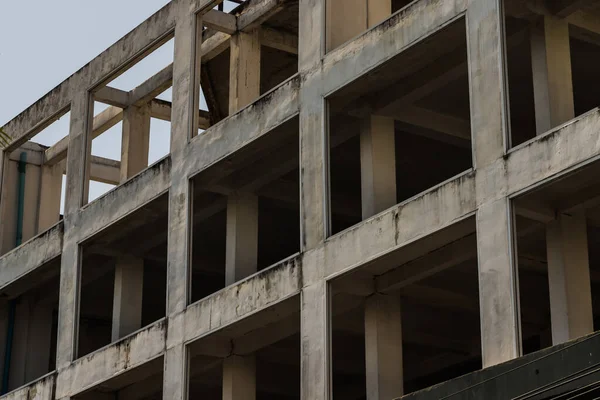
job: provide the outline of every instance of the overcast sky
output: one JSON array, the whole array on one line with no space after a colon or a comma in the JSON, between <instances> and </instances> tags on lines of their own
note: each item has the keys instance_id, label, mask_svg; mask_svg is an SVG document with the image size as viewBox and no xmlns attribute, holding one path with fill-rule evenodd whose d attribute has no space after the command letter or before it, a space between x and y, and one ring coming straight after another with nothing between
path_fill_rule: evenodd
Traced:
<instances>
[{"instance_id":1,"label":"overcast sky","mask_svg":"<svg viewBox=\"0 0 600 400\"><path fill-rule=\"evenodd\" d=\"M169 0L104 0L100 2L85 0L38 0L18 1L0 0L0 14L2 18L0 25L0 127L6 123L99 54L166 4ZM130 90L173 61L173 40L172 40L109 85L125 90ZM114 159L120 159L121 135L121 123L93 141L91 154ZM168 153L170 123L153 119L151 124L150 163L154 162ZM68 134L68 114L34 138L36 142L50 146ZM91 200L110 189L109 185L94 183L90 190ZM94 115L106 107L96 103ZM159 97L170 100L170 90ZM226 4L226 10L231 9L232 4Z\"/></svg>"}]
</instances>

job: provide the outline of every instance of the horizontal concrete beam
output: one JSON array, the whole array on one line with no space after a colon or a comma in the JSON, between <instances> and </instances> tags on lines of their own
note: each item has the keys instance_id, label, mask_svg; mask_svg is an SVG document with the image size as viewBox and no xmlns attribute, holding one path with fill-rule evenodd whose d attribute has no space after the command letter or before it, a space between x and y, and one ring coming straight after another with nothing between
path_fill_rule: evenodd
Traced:
<instances>
[{"instance_id":1,"label":"horizontal concrete beam","mask_svg":"<svg viewBox=\"0 0 600 400\"><path fill-rule=\"evenodd\" d=\"M56 373L51 373L23 387L17 389L7 394L0 397L3 400L54 400L54 389L56 377Z\"/></svg>"},{"instance_id":2,"label":"horizontal concrete beam","mask_svg":"<svg viewBox=\"0 0 600 400\"><path fill-rule=\"evenodd\" d=\"M322 76L319 80L319 84L322 88L322 93L326 95L337 90L432 34L442 29L450 23L463 16L466 11L468 0L421 0L412 3L383 22L325 55L321 70Z\"/></svg>"},{"instance_id":3,"label":"horizontal concrete beam","mask_svg":"<svg viewBox=\"0 0 600 400\"><path fill-rule=\"evenodd\" d=\"M99 90L94 93L94 100L102 103L117 107L123 108L127 107L130 103L130 92L125 91L108 86L105 86Z\"/></svg>"},{"instance_id":4,"label":"horizontal concrete beam","mask_svg":"<svg viewBox=\"0 0 600 400\"><path fill-rule=\"evenodd\" d=\"M518 146L510 150L506 156L490 166L489 169L502 168L506 172L505 181L498 181L498 194L507 193L512 196L566 174L579 167L600 159L600 109L596 108L548 132Z\"/></svg>"},{"instance_id":5,"label":"horizontal concrete beam","mask_svg":"<svg viewBox=\"0 0 600 400\"><path fill-rule=\"evenodd\" d=\"M94 117L93 122L92 135L92 140L117 124L123 119L123 109L115 107L110 107ZM69 135L67 134L66 136L45 151L44 163L48 165L54 165L62 160L66 159L69 143Z\"/></svg>"},{"instance_id":6,"label":"horizontal concrete beam","mask_svg":"<svg viewBox=\"0 0 600 400\"><path fill-rule=\"evenodd\" d=\"M166 323L164 319L115 343L77 360L72 363L65 369L59 372L56 384L56 398L60 399L73 396L130 370L162 355L165 349Z\"/></svg>"},{"instance_id":7,"label":"horizontal concrete beam","mask_svg":"<svg viewBox=\"0 0 600 400\"><path fill-rule=\"evenodd\" d=\"M188 307L183 316L185 328L183 338L186 343L190 343L212 333L220 330L251 315L299 294L302 287L302 271L301 256L296 256L283 261L246 279L224 289L207 298L193 304ZM167 343L167 347L169 347L178 343ZM258 297L256 293L262 293Z\"/></svg>"},{"instance_id":8,"label":"horizontal concrete beam","mask_svg":"<svg viewBox=\"0 0 600 400\"><path fill-rule=\"evenodd\" d=\"M237 30L237 20L235 16L224 12L212 9L208 12L202 16L202 21L203 25L210 29L220 32L230 34L234 34Z\"/></svg>"},{"instance_id":9,"label":"horizontal concrete beam","mask_svg":"<svg viewBox=\"0 0 600 400\"><path fill-rule=\"evenodd\" d=\"M272 90L263 95L253 103L234 114L207 129L204 133L193 138L188 146L184 148L183 169L188 176L192 176L211 165L228 156L287 121L299 113L299 90L300 78L296 75ZM231 132L237 133L233 136Z\"/></svg>"},{"instance_id":10,"label":"horizontal concrete beam","mask_svg":"<svg viewBox=\"0 0 600 400\"><path fill-rule=\"evenodd\" d=\"M329 279L383 256L408 244L472 216L476 210L475 172L470 171L428 190L424 193L395 206L348 229L330 238L321 246L304 254L303 269L304 284L309 285L322 279Z\"/></svg>"},{"instance_id":11,"label":"horizontal concrete beam","mask_svg":"<svg viewBox=\"0 0 600 400\"><path fill-rule=\"evenodd\" d=\"M48 230L33 238L16 248L0 257L0 287L0 291L5 290L7 286L24 277L48 262L60 256L62 251L63 235L63 223L61 222Z\"/></svg>"},{"instance_id":12,"label":"horizontal concrete beam","mask_svg":"<svg viewBox=\"0 0 600 400\"><path fill-rule=\"evenodd\" d=\"M170 157L166 157L111 191L82 208L76 216L78 229L73 233L80 242L108 227L123 217L138 209L169 190L170 184L171 162Z\"/></svg>"}]
</instances>

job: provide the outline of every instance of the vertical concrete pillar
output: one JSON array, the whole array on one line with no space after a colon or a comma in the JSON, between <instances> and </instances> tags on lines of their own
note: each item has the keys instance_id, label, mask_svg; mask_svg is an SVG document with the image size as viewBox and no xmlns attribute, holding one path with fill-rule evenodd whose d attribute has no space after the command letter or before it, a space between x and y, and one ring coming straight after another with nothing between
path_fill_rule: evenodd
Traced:
<instances>
[{"instance_id":1,"label":"vertical concrete pillar","mask_svg":"<svg viewBox=\"0 0 600 400\"><path fill-rule=\"evenodd\" d=\"M331 399L330 364L330 347L329 338L330 320L328 311L329 305L329 295L327 287L327 282L323 280L303 289L301 299L301 400L326 400Z\"/></svg>"},{"instance_id":2,"label":"vertical concrete pillar","mask_svg":"<svg viewBox=\"0 0 600 400\"><path fill-rule=\"evenodd\" d=\"M390 399L397 398L403 395L403 359L402 336L401 305L400 298L392 295L375 294L366 299L365 310L365 340L367 400Z\"/></svg>"},{"instance_id":3,"label":"vertical concrete pillar","mask_svg":"<svg viewBox=\"0 0 600 400\"><path fill-rule=\"evenodd\" d=\"M223 400L256 400L256 370L255 359L254 355L245 357L233 355L224 359L223 368Z\"/></svg>"},{"instance_id":4,"label":"vertical concrete pillar","mask_svg":"<svg viewBox=\"0 0 600 400\"><path fill-rule=\"evenodd\" d=\"M79 229L78 216L78 210L87 201L89 184L89 164L91 148L91 140L89 136L89 129L91 125L93 103L88 91L82 91L74 96L71 107L71 116L69 138L69 149L67 159L67 168L63 247L61 258L57 355L57 370L61 370L70 364L76 357L80 292L81 250L78 244L77 234Z\"/></svg>"},{"instance_id":5,"label":"vertical concrete pillar","mask_svg":"<svg viewBox=\"0 0 600 400\"><path fill-rule=\"evenodd\" d=\"M123 130L122 137L121 158L120 181L122 183L144 169L148 166L150 127L151 118L149 105L145 105L140 107L134 106L130 106L124 110L123 119Z\"/></svg>"},{"instance_id":6,"label":"vertical concrete pillar","mask_svg":"<svg viewBox=\"0 0 600 400\"><path fill-rule=\"evenodd\" d=\"M115 341L141 328L142 320L142 302L144 267L144 262L142 258L124 256L117 259L115 267L115 273L112 322L112 341ZM124 182L147 167L148 161L150 126L150 110L148 104L140 107L131 106L124 110L121 155L120 182Z\"/></svg>"},{"instance_id":7,"label":"vertical concrete pillar","mask_svg":"<svg viewBox=\"0 0 600 400\"><path fill-rule=\"evenodd\" d=\"M255 194L241 193L236 193L228 197L227 215L226 258L226 285L230 285L246 277L251 275L257 271L258 233L258 198Z\"/></svg>"},{"instance_id":8,"label":"vertical concrete pillar","mask_svg":"<svg viewBox=\"0 0 600 400\"><path fill-rule=\"evenodd\" d=\"M531 30L531 48L536 124L536 131L538 135L543 133L565 122L574 118L574 103L568 21L550 16L544 16L543 21L543 26L534 26Z\"/></svg>"},{"instance_id":9,"label":"vertical concrete pillar","mask_svg":"<svg viewBox=\"0 0 600 400\"><path fill-rule=\"evenodd\" d=\"M516 247L514 241L513 217L510 200L503 195L504 176L491 177L482 173L477 175L477 198L478 210L476 215L479 274L480 314L483 368L518 357L521 353L520 323L516 266ZM506 84L504 17L501 0L475 0L470 2L467 12L467 26L470 87L471 121L473 136L473 157L476 168L482 170L501 159L505 153L509 139L508 128L508 106ZM503 170L490 168L490 174L502 174Z\"/></svg>"},{"instance_id":10,"label":"vertical concrete pillar","mask_svg":"<svg viewBox=\"0 0 600 400\"><path fill-rule=\"evenodd\" d=\"M116 263L114 289L112 324L112 341L115 341L137 330L141 327L142 319L142 304L143 284L144 262L142 258L123 256L118 259Z\"/></svg>"},{"instance_id":11,"label":"vertical concrete pillar","mask_svg":"<svg viewBox=\"0 0 600 400\"><path fill-rule=\"evenodd\" d=\"M199 108L200 55L197 50L201 44L201 30L202 22L200 17L191 12L186 2L181 2L178 8L175 29L173 76L173 102L171 128L171 158L172 162L171 185L169 192L168 262L167 269L167 311L168 327L166 349L164 360L163 399L182 400L187 398L187 384L188 366L187 353L183 336L183 312L188 304L190 284L189 267L191 196L189 174L184 169L185 148L188 144L191 136L197 134L196 116Z\"/></svg>"},{"instance_id":12,"label":"vertical concrete pillar","mask_svg":"<svg viewBox=\"0 0 600 400\"><path fill-rule=\"evenodd\" d=\"M546 232L549 287L551 311L552 335L552 341L554 345L578 338L594 331L591 288L586 220L584 211L580 210L569 215L561 214L553 221L548 224Z\"/></svg>"},{"instance_id":13,"label":"vertical concrete pillar","mask_svg":"<svg viewBox=\"0 0 600 400\"><path fill-rule=\"evenodd\" d=\"M41 180L40 195L38 217L38 232L43 232L60 221L60 208L62 187L63 167L62 162L54 165L41 165Z\"/></svg>"},{"instance_id":14,"label":"vertical concrete pillar","mask_svg":"<svg viewBox=\"0 0 600 400\"><path fill-rule=\"evenodd\" d=\"M362 215L364 219L381 212L397 203L396 188L395 134L394 129L394 120L390 118L377 116L372 116L363 123L360 139L361 163L361 191Z\"/></svg>"},{"instance_id":15,"label":"vertical concrete pillar","mask_svg":"<svg viewBox=\"0 0 600 400\"><path fill-rule=\"evenodd\" d=\"M249 33L239 32L231 36L230 49L230 68L229 115L233 114L247 105L251 103L260 96L260 73L261 65L260 61L261 53L261 47L258 28Z\"/></svg>"}]
</instances>

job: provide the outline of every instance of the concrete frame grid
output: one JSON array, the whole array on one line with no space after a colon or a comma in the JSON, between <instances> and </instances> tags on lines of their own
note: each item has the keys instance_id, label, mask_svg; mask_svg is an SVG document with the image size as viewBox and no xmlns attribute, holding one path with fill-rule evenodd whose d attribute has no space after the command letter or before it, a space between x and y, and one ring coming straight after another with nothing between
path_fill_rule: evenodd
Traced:
<instances>
[{"instance_id":1,"label":"concrete frame grid","mask_svg":"<svg viewBox=\"0 0 600 400\"><path fill-rule=\"evenodd\" d=\"M468 218L476 218L480 295L481 344L484 368L521 356L521 346L513 198L600 159L600 112L597 108L577 118L560 116L553 125L563 124L510 149L504 26L502 0L416 0L380 23L369 23L368 30L328 52L325 0L299 0L298 73L258 98L253 88L238 88L239 102L228 117L196 137L200 67L201 45L197 40L197 27L219 0L173 0L157 13L10 122L4 127L14 140L0 155L0 161L70 107L71 117L67 161L67 188L64 221L0 258L0 285L3 289L55 257L61 256L58 341L56 371L3 397L9 399L67 399L159 357L164 357L163 399L183 400L187 398L187 347L195 341L299 295L301 318L301 399L330 400L329 285L333 279ZM380 206L364 213L367 219L340 234L329 236L327 125L326 97L432 34L460 18L466 22L474 168L400 204ZM262 272L231 284L219 293L189 305L190 178L294 117L299 117L300 139L301 252ZM81 359L76 359L77 323L81 269L81 242L168 191L169 201L167 292L167 317ZM86 172L89 168L92 93L109 78L174 33L175 55L172 70L173 95L170 155L149 168L132 166L116 189L86 206ZM229 16L214 25L227 26L239 42L254 40L248 32L260 24L273 9L287 6L284 0L258 0L232 24ZM378 394L387 390L376 382L366 383ZM264 289L267 279L271 289L261 297L250 295ZM374 360L377 370L385 367L385 357Z\"/></svg>"}]
</instances>

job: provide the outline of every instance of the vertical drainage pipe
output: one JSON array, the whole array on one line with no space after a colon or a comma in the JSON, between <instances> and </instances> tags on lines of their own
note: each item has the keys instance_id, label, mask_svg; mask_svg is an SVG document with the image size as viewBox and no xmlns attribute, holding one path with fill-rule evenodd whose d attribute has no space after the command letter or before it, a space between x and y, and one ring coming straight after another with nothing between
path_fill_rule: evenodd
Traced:
<instances>
[{"instance_id":1,"label":"vertical drainage pipe","mask_svg":"<svg viewBox=\"0 0 600 400\"><path fill-rule=\"evenodd\" d=\"M7 330L3 373L2 380L1 394L7 394L9 386L10 367L12 355L12 345L14 333L16 307L17 303L16 299L11 299L9 303L8 321ZM17 217L16 238L15 243L17 248L22 244L23 234L24 201L25 193L26 167L27 153L22 151L18 164L18 171L19 175L18 184Z\"/></svg>"}]
</instances>

